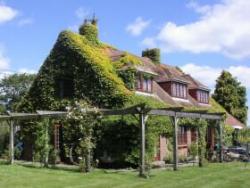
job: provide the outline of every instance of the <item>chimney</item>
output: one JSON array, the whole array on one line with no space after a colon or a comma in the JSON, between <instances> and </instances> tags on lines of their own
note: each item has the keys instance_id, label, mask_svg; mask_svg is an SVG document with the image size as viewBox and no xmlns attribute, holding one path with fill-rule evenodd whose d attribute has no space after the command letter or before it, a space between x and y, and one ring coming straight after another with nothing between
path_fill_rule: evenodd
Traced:
<instances>
[{"instance_id":1,"label":"chimney","mask_svg":"<svg viewBox=\"0 0 250 188\"><path fill-rule=\"evenodd\" d=\"M151 61L155 64L160 64L160 49L158 48L155 48L151 49L147 49L142 51L142 57L146 57L150 59L151 59Z\"/></svg>"},{"instance_id":2,"label":"chimney","mask_svg":"<svg viewBox=\"0 0 250 188\"><path fill-rule=\"evenodd\" d=\"M90 42L97 43L99 42L98 37L98 26L97 28L98 18L97 20L94 14L92 19L84 19L84 23L79 27L79 34L80 34L86 37L86 39L90 41Z\"/></svg>"}]
</instances>

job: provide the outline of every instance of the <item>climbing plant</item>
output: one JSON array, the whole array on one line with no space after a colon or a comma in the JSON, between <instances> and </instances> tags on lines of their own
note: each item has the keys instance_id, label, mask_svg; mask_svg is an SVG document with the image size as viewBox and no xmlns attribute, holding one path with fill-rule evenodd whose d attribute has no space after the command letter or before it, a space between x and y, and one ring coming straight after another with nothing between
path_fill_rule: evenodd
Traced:
<instances>
[{"instance_id":1,"label":"climbing plant","mask_svg":"<svg viewBox=\"0 0 250 188\"><path fill-rule=\"evenodd\" d=\"M184 126L193 127L197 129L198 135L198 150L199 166L202 167L204 163L206 151L206 133L208 125L208 122L206 120L202 119L198 119L182 118L180 121L179 126Z\"/></svg>"},{"instance_id":2,"label":"climbing plant","mask_svg":"<svg viewBox=\"0 0 250 188\"><path fill-rule=\"evenodd\" d=\"M75 144L74 151L80 158L79 163L80 161L80 170L84 172L89 172L91 169L91 162L93 150L94 147L95 149L95 139L93 135L94 129L94 128L98 122L97 118L99 114L98 108L94 108L84 101L78 101L80 102L75 102L72 106L68 107L68 116L67 114L65 129L69 130L65 132L64 139L69 140L70 140ZM73 134L68 134L70 133L69 129L74 132Z\"/></svg>"}]
</instances>

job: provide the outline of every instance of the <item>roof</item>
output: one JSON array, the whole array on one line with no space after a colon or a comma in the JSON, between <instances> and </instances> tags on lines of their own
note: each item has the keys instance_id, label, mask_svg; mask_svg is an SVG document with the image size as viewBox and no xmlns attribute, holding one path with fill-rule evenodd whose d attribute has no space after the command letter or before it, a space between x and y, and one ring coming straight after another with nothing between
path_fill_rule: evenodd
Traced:
<instances>
[{"instance_id":1,"label":"roof","mask_svg":"<svg viewBox=\"0 0 250 188\"><path fill-rule=\"evenodd\" d=\"M225 123L227 125L229 125L236 129L241 129L245 127L246 126L237 119L231 115L232 114L227 113L227 117Z\"/></svg>"},{"instance_id":2,"label":"roof","mask_svg":"<svg viewBox=\"0 0 250 188\"><path fill-rule=\"evenodd\" d=\"M202 105L195 100L188 92L187 94L187 99L183 99L173 98L159 86L156 83L172 81L179 82L186 84L187 84L189 89L199 89L209 91L210 89L206 86L194 78L190 75L185 73L178 67L165 64L156 64L152 62L149 58L145 57L140 57L133 54L129 54L140 60L140 64L134 65L135 66L133 67L137 69L137 71L151 74L155 76L154 92L157 96L159 98L164 101L164 102L174 106L181 106L189 108L197 107L198 108L209 108L214 105L212 104L206 104ZM113 63L117 62L120 59L124 57L127 52L112 48L106 48L105 51L107 54L111 59ZM122 69L126 69L132 66L130 65L132 64L127 64L122 67Z\"/></svg>"},{"instance_id":3,"label":"roof","mask_svg":"<svg viewBox=\"0 0 250 188\"><path fill-rule=\"evenodd\" d=\"M180 68L173 66L165 64L154 64L149 58L145 57L139 57L135 55L131 54L134 56L138 58L141 62L141 64L134 67L139 71L156 75L156 79L155 77L156 82L160 82L175 81L184 83L189 85L190 90L192 88L205 90L209 90L209 88L197 80L192 77L188 74L185 74ZM114 62L118 60L123 57L126 52L112 48L107 48L106 51L108 55L111 59Z\"/></svg>"}]
</instances>

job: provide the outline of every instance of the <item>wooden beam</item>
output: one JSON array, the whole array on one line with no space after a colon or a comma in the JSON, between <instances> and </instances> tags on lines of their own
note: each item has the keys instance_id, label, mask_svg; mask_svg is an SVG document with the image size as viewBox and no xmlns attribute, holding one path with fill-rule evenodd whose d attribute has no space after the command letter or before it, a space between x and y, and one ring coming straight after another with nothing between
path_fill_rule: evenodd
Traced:
<instances>
[{"instance_id":1,"label":"wooden beam","mask_svg":"<svg viewBox=\"0 0 250 188\"><path fill-rule=\"evenodd\" d=\"M9 124L9 163L12 164L14 163L14 121L10 121Z\"/></svg>"},{"instance_id":2,"label":"wooden beam","mask_svg":"<svg viewBox=\"0 0 250 188\"><path fill-rule=\"evenodd\" d=\"M222 121L218 120L217 119L217 123L219 130L219 162L222 163L223 161L223 125Z\"/></svg>"},{"instance_id":3,"label":"wooden beam","mask_svg":"<svg viewBox=\"0 0 250 188\"><path fill-rule=\"evenodd\" d=\"M173 165L173 169L174 171L178 170L178 120L179 120L177 116L173 116L175 117L172 117L172 121L174 129L173 134L173 160L174 164Z\"/></svg>"},{"instance_id":4,"label":"wooden beam","mask_svg":"<svg viewBox=\"0 0 250 188\"><path fill-rule=\"evenodd\" d=\"M202 119L206 119L217 120L221 120L223 118L222 115L212 114L202 114L201 117Z\"/></svg>"},{"instance_id":5,"label":"wooden beam","mask_svg":"<svg viewBox=\"0 0 250 188\"><path fill-rule=\"evenodd\" d=\"M170 110L160 109L151 109L148 113L149 115L153 115L166 116L175 116L175 112Z\"/></svg>"},{"instance_id":6,"label":"wooden beam","mask_svg":"<svg viewBox=\"0 0 250 188\"><path fill-rule=\"evenodd\" d=\"M123 115L134 114L138 114L137 109L135 108L130 108L126 109L120 109L114 110L104 109L100 109L100 112L104 115L106 116L111 115Z\"/></svg>"},{"instance_id":7,"label":"wooden beam","mask_svg":"<svg viewBox=\"0 0 250 188\"><path fill-rule=\"evenodd\" d=\"M147 117L144 113L141 113L140 116L140 136L141 140L140 155L140 170L139 174L141 177L145 177L146 176L145 171L145 125Z\"/></svg>"},{"instance_id":8,"label":"wooden beam","mask_svg":"<svg viewBox=\"0 0 250 188\"><path fill-rule=\"evenodd\" d=\"M200 118L201 114L199 113L184 112L176 112L176 116L179 117L194 118Z\"/></svg>"}]
</instances>

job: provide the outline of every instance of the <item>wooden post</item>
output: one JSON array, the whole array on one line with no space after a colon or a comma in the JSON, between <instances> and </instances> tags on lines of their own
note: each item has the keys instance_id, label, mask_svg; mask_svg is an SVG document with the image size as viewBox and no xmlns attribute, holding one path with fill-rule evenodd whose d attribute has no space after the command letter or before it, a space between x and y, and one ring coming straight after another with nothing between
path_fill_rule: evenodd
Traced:
<instances>
[{"instance_id":1,"label":"wooden post","mask_svg":"<svg viewBox=\"0 0 250 188\"><path fill-rule=\"evenodd\" d=\"M172 120L173 120L174 131L173 134L174 132L173 137L173 159L174 163L173 166L173 170L176 170L174 171L178 170L178 119L175 115Z\"/></svg>"},{"instance_id":2,"label":"wooden post","mask_svg":"<svg viewBox=\"0 0 250 188\"><path fill-rule=\"evenodd\" d=\"M11 120L10 119L9 125L10 129L9 127L9 163L12 164L14 163L14 122Z\"/></svg>"},{"instance_id":3,"label":"wooden post","mask_svg":"<svg viewBox=\"0 0 250 188\"><path fill-rule=\"evenodd\" d=\"M222 163L223 161L223 125L222 121L218 120L217 122L219 130L219 162Z\"/></svg>"},{"instance_id":4,"label":"wooden post","mask_svg":"<svg viewBox=\"0 0 250 188\"><path fill-rule=\"evenodd\" d=\"M197 130L198 135L197 133L198 137L198 143L197 141L198 145L198 163L199 167L203 167L203 159L204 155L203 157L203 152L204 148L202 148L203 146L202 144L204 140L202 140L205 135L203 135L205 134L201 135L201 130L200 130L201 128L199 124Z\"/></svg>"},{"instance_id":5,"label":"wooden post","mask_svg":"<svg viewBox=\"0 0 250 188\"><path fill-rule=\"evenodd\" d=\"M138 174L142 177L146 176L145 175L145 118L146 120L145 115L146 114L140 113L140 126L141 136L140 134L141 140L140 156L140 174Z\"/></svg>"},{"instance_id":6,"label":"wooden post","mask_svg":"<svg viewBox=\"0 0 250 188\"><path fill-rule=\"evenodd\" d=\"M45 125L45 156L44 163L44 167L48 167L49 166L48 164L49 162L48 163L49 159L49 142L48 144L49 140L48 133L48 129L49 125ZM50 123L50 121L46 121L46 123Z\"/></svg>"}]
</instances>

